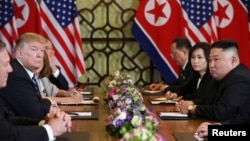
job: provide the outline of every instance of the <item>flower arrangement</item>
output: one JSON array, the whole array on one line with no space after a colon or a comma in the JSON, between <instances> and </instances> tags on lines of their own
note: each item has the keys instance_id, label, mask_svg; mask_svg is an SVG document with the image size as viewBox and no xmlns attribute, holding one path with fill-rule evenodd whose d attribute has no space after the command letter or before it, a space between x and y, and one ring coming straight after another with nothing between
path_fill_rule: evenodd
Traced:
<instances>
[{"instance_id":1,"label":"flower arrangement","mask_svg":"<svg viewBox=\"0 0 250 141\"><path fill-rule=\"evenodd\" d=\"M149 130L143 126L139 126L135 128L129 132L125 133L121 139L118 141L165 141L165 139L160 135L156 133L153 133Z\"/></svg>"},{"instance_id":2,"label":"flower arrangement","mask_svg":"<svg viewBox=\"0 0 250 141\"><path fill-rule=\"evenodd\" d=\"M108 115L107 120L106 131L115 136L122 138L123 141L133 141L131 140L127 140L127 136L132 136L135 138L144 138L144 136L147 135L145 138L151 139L155 138L156 141L163 141L157 139L161 136L156 133L159 122L159 118L143 104L143 98L139 88L134 85L132 80L130 76L124 73L117 71L114 76L112 76L108 85L108 88L105 93L106 94L107 104L110 110L110 114ZM143 137L139 137L136 133L136 135L132 134L137 130L143 131L146 130L149 134L142 134Z\"/></svg>"}]
</instances>

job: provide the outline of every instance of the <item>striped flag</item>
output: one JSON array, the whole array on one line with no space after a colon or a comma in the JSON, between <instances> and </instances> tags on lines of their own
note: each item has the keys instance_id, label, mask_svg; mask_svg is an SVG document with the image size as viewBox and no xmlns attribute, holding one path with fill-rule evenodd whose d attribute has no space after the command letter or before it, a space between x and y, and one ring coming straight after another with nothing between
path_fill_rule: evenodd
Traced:
<instances>
[{"instance_id":1,"label":"striped flag","mask_svg":"<svg viewBox=\"0 0 250 141\"><path fill-rule=\"evenodd\" d=\"M210 43L217 41L218 37L217 36L216 23L213 16L214 11L213 6L213 4L211 0L193 0L189 1L185 0L180 0L182 9L183 10L184 26L185 36L189 39L192 44L194 44L200 41L204 41Z\"/></svg>"},{"instance_id":2,"label":"striped flag","mask_svg":"<svg viewBox=\"0 0 250 141\"><path fill-rule=\"evenodd\" d=\"M1 0L0 3L0 39L7 44L6 45L6 46L9 53L11 54L13 48L18 35L17 36L17 31L15 18L13 8L13 0Z\"/></svg>"},{"instance_id":3,"label":"striped flag","mask_svg":"<svg viewBox=\"0 0 250 141\"><path fill-rule=\"evenodd\" d=\"M55 61L61 68L62 73L67 75L65 76L69 82L69 86L71 87L75 86L78 77L79 77L85 73L84 58L83 59L82 42L80 36L80 31L78 17L77 19L78 14L75 0L42 0L40 4L41 15L42 21L42 28L44 32L45 36L46 36L52 41L55 48Z\"/></svg>"}]
</instances>

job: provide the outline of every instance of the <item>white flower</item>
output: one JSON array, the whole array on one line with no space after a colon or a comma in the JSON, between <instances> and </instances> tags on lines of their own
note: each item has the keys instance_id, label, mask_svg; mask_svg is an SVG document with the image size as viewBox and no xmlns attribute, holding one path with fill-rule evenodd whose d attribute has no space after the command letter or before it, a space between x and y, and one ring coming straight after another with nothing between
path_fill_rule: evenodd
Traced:
<instances>
[{"instance_id":1,"label":"white flower","mask_svg":"<svg viewBox=\"0 0 250 141\"><path fill-rule=\"evenodd\" d=\"M126 104L128 104L132 103L132 99L130 98L126 98L125 101Z\"/></svg>"},{"instance_id":2,"label":"white flower","mask_svg":"<svg viewBox=\"0 0 250 141\"><path fill-rule=\"evenodd\" d=\"M116 125L116 121L119 120L125 120L127 115L127 113L123 111L121 112L120 113L113 121L113 125L117 126Z\"/></svg>"},{"instance_id":3,"label":"white flower","mask_svg":"<svg viewBox=\"0 0 250 141\"><path fill-rule=\"evenodd\" d=\"M116 101L119 97L119 95L114 95L113 94L112 99Z\"/></svg>"},{"instance_id":4,"label":"white flower","mask_svg":"<svg viewBox=\"0 0 250 141\"><path fill-rule=\"evenodd\" d=\"M116 71L115 73L115 77L119 77L120 75L120 71Z\"/></svg>"},{"instance_id":5,"label":"white flower","mask_svg":"<svg viewBox=\"0 0 250 141\"><path fill-rule=\"evenodd\" d=\"M111 88L115 86L116 84L116 80L111 80L109 83L108 87Z\"/></svg>"},{"instance_id":6,"label":"white flower","mask_svg":"<svg viewBox=\"0 0 250 141\"><path fill-rule=\"evenodd\" d=\"M142 120L141 116L135 115L134 115L131 121L132 125L136 127L142 124Z\"/></svg>"}]
</instances>

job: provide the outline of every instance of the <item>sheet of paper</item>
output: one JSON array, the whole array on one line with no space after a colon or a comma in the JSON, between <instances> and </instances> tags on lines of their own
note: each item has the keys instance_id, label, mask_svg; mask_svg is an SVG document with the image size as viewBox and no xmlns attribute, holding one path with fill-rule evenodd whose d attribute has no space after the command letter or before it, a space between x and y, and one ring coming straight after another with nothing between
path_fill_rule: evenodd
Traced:
<instances>
[{"instance_id":1,"label":"sheet of paper","mask_svg":"<svg viewBox=\"0 0 250 141\"><path fill-rule=\"evenodd\" d=\"M91 91L79 91L80 94L84 95L87 94L85 95L90 94L91 94Z\"/></svg>"},{"instance_id":2,"label":"sheet of paper","mask_svg":"<svg viewBox=\"0 0 250 141\"><path fill-rule=\"evenodd\" d=\"M187 114L183 114L178 112L160 112L160 117L188 117L188 115Z\"/></svg>"},{"instance_id":3,"label":"sheet of paper","mask_svg":"<svg viewBox=\"0 0 250 141\"><path fill-rule=\"evenodd\" d=\"M150 90L146 90L143 92L148 93L161 93L161 91L159 90L154 90L156 91Z\"/></svg>"},{"instance_id":4,"label":"sheet of paper","mask_svg":"<svg viewBox=\"0 0 250 141\"><path fill-rule=\"evenodd\" d=\"M165 100L161 101L157 100L151 100L151 102L150 100L151 104L177 104L177 101L169 100Z\"/></svg>"},{"instance_id":5,"label":"sheet of paper","mask_svg":"<svg viewBox=\"0 0 250 141\"><path fill-rule=\"evenodd\" d=\"M69 115L72 116L92 116L92 112L70 112Z\"/></svg>"},{"instance_id":6,"label":"sheet of paper","mask_svg":"<svg viewBox=\"0 0 250 141\"><path fill-rule=\"evenodd\" d=\"M95 102L91 99L92 100L82 100L81 102L75 103L70 102L66 103L61 103L59 104L64 105L77 104L75 105L80 104L97 104L99 102Z\"/></svg>"},{"instance_id":7,"label":"sheet of paper","mask_svg":"<svg viewBox=\"0 0 250 141\"><path fill-rule=\"evenodd\" d=\"M167 100L166 97L158 97L160 98L155 98L151 100L158 101L166 101Z\"/></svg>"}]
</instances>

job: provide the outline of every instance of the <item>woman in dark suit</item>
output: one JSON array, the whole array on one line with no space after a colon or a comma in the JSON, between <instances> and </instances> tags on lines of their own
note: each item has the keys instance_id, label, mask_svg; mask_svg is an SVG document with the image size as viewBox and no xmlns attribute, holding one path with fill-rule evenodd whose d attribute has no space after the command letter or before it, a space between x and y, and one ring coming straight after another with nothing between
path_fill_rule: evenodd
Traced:
<instances>
[{"instance_id":1,"label":"woman in dark suit","mask_svg":"<svg viewBox=\"0 0 250 141\"><path fill-rule=\"evenodd\" d=\"M181 84L177 89L168 91L165 96L169 99L178 98L176 97L181 96L186 100L193 100L204 96L204 94L207 90L207 86L210 82L212 79L212 78L209 72L208 66L209 48L209 44L208 44L204 42L199 42L201 43L198 43L192 47L189 53L189 62L191 62L192 68L194 71L194 73L191 78L189 82Z\"/></svg>"}]
</instances>

